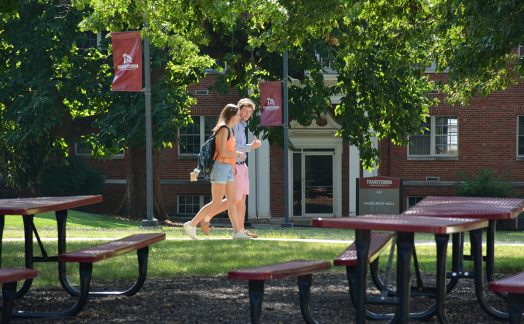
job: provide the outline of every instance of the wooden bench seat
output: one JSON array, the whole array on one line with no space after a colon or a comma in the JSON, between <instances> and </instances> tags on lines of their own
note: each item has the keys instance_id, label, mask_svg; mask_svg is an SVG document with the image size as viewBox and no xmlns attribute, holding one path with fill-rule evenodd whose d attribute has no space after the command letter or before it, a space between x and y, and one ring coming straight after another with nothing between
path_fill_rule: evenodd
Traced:
<instances>
[{"instance_id":1,"label":"wooden bench seat","mask_svg":"<svg viewBox=\"0 0 524 324\"><path fill-rule=\"evenodd\" d=\"M13 305L16 294L17 281L32 279L38 275L38 271L34 269L16 268L2 268L0 271L0 282L2 285L2 312L1 323L4 324L8 323L10 320Z\"/></svg>"},{"instance_id":2,"label":"wooden bench seat","mask_svg":"<svg viewBox=\"0 0 524 324\"><path fill-rule=\"evenodd\" d=\"M304 319L307 323L318 323L314 319L311 314L309 301L310 297L310 289L312 281L312 274L318 272L330 270L331 264L327 261L316 261L297 260L287 262L253 268L230 271L227 278L234 280L248 280L249 288L250 311L251 323L260 323L261 309L264 291L264 284L266 280L280 279L291 277L297 277L299 293L301 312Z\"/></svg>"},{"instance_id":3,"label":"wooden bench seat","mask_svg":"<svg viewBox=\"0 0 524 324\"><path fill-rule=\"evenodd\" d=\"M72 286L67 279L60 283L70 295L78 297L76 303L68 310L61 312L23 312L15 313L14 316L28 318L56 318L73 316L79 313L85 305L90 296L124 295L129 296L136 294L144 284L147 274L147 269L149 245L165 240L165 233L144 233L140 234L135 234L96 246L87 247L80 250L62 253L58 257L60 262L68 263L72 262L79 263L79 276L80 278L79 289ZM100 291L94 292L90 291L90 285L92 274L93 263L104 260L127 253L137 251L138 267L138 277L135 282L129 289L122 291Z\"/></svg>"},{"instance_id":4,"label":"wooden bench seat","mask_svg":"<svg viewBox=\"0 0 524 324\"><path fill-rule=\"evenodd\" d=\"M508 295L507 301L509 317L509 322L513 324L522 322L522 320L524 309L524 272L522 272L499 280L493 281L488 283L488 288L492 291L498 293L507 293Z\"/></svg>"},{"instance_id":5,"label":"wooden bench seat","mask_svg":"<svg viewBox=\"0 0 524 324\"><path fill-rule=\"evenodd\" d=\"M165 240L165 233L147 233L143 234L135 234L116 240L98 246L88 247L77 251L67 252L59 255L59 260L63 262L74 262L91 263L99 261L123 254L143 248L160 241Z\"/></svg>"}]
</instances>

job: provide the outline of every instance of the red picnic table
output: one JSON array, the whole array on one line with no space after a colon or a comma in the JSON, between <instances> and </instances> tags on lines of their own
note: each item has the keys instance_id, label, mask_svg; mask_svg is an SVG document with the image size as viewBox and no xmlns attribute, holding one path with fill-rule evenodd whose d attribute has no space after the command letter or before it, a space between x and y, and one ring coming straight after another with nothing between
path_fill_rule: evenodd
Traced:
<instances>
[{"instance_id":1,"label":"red picnic table","mask_svg":"<svg viewBox=\"0 0 524 324\"><path fill-rule=\"evenodd\" d=\"M66 229L67 213L68 209L76 208L102 202L103 199L101 195L88 195L84 196L48 197L19 198L15 199L0 199L0 267L2 258L2 243L5 220L5 215L23 216L25 249L25 268L33 268L34 262L58 262L58 274L61 285L69 292L74 294L75 290L71 286L66 275L66 264L59 261L57 256L49 256L34 224L34 215L47 212L55 212L57 227L57 235L58 239L57 244L58 254L66 252ZM25 282L17 292L17 297L24 295L29 289L32 283L32 279L23 281ZM33 232L41 251L41 256L35 256L33 250Z\"/></svg>"},{"instance_id":2,"label":"red picnic table","mask_svg":"<svg viewBox=\"0 0 524 324\"><path fill-rule=\"evenodd\" d=\"M479 218L488 220L489 224L486 230L486 277L488 282L494 281L496 224L498 220L510 220L515 218L524 211L524 199L514 198L478 197L458 197L428 196L414 206L403 212L402 215L409 216L473 218ZM464 256L463 253L463 234L455 234L453 237L453 247L452 278L448 286L448 290L451 290L459 278L471 278L471 272L464 272L463 265ZM476 295L479 303L484 310L489 314L499 319L508 319L508 313L495 308L487 302L485 298L483 277L479 277L474 272L473 277L475 281Z\"/></svg>"},{"instance_id":3,"label":"red picnic table","mask_svg":"<svg viewBox=\"0 0 524 324\"><path fill-rule=\"evenodd\" d=\"M396 296L399 300L396 312L391 322L405 323L411 318L423 319L436 315L441 323L449 323L445 311L446 289L446 253L450 234L469 232L472 239L472 243L475 251L481 251L482 237L482 229L488 226L488 220L468 218L421 217L414 217L398 215L366 215L364 216L345 218L313 219L312 225L319 227L329 227L351 229L355 229L355 244L357 252L357 266L353 278L348 278L355 288L350 288L356 310L356 323L365 323L367 311L366 306L366 284L367 258L370 245L371 231L395 231L397 236L396 244L397 248L397 289ZM410 314L410 267L414 246L414 233L431 233L435 234L437 249L437 272L435 292L435 305L430 309L421 313ZM475 271L482 273L481 253L475 253L476 265Z\"/></svg>"}]
</instances>

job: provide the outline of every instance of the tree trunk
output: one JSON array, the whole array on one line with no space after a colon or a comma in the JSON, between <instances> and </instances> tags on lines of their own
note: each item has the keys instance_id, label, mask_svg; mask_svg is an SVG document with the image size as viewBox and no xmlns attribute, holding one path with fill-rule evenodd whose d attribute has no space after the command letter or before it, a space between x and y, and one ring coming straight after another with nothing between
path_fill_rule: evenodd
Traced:
<instances>
[{"instance_id":1,"label":"tree trunk","mask_svg":"<svg viewBox=\"0 0 524 324\"><path fill-rule=\"evenodd\" d=\"M147 218L146 178L146 168L145 147L132 147L126 151L128 162L127 181L126 192L122 202L116 214L136 219L143 219ZM153 209L154 217L160 221L166 220L168 216L165 210L161 193L159 167L160 157L160 152L157 150L153 150Z\"/></svg>"}]
</instances>

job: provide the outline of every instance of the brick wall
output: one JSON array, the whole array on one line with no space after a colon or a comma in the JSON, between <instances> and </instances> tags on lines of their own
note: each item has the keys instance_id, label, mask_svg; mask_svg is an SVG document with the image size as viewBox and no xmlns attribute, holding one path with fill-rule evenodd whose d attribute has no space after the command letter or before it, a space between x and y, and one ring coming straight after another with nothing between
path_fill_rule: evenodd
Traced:
<instances>
[{"instance_id":1,"label":"brick wall","mask_svg":"<svg viewBox=\"0 0 524 324\"><path fill-rule=\"evenodd\" d=\"M467 107L452 107L443 103L430 109L431 115L458 115L459 135L458 136L459 150L458 160L407 160L407 146L396 146L386 141L382 141L378 147L381 153L379 175L398 177L404 180L414 180L425 181L427 176L439 176L441 181L451 181L460 180L460 172L474 172L488 168L496 170L505 180L514 181L524 181L524 161L516 159L517 123L517 116L524 115L524 82L511 87L506 91L500 91L486 97L475 97ZM429 194L453 194L452 188L432 187L417 187L405 188L404 196L412 195L423 196ZM521 195L523 190L519 188Z\"/></svg>"},{"instance_id":2,"label":"brick wall","mask_svg":"<svg viewBox=\"0 0 524 324\"><path fill-rule=\"evenodd\" d=\"M284 150L280 147L275 145L271 145L270 150L270 194L271 204L270 202L271 217L284 217ZM288 155L288 159L292 160L292 156ZM288 204L292 204L291 200Z\"/></svg>"}]
</instances>

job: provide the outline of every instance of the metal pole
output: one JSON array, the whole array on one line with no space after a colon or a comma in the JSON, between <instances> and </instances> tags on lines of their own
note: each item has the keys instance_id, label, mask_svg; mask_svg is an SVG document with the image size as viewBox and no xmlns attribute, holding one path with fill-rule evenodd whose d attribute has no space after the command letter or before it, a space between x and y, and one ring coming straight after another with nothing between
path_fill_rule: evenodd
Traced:
<instances>
[{"instance_id":1,"label":"metal pole","mask_svg":"<svg viewBox=\"0 0 524 324\"><path fill-rule=\"evenodd\" d=\"M286 48L283 54L283 114L284 156L284 222L280 227L292 227L293 225L289 219L289 191L288 152L289 148L288 147L288 49Z\"/></svg>"},{"instance_id":2,"label":"metal pole","mask_svg":"<svg viewBox=\"0 0 524 324\"><path fill-rule=\"evenodd\" d=\"M148 39L144 37L144 67L145 85L144 89L145 101L145 113L146 135L146 207L147 219L142 220L142 227L158 226L159 224L153 213L153 172L152 149L152 129L151 106L151 89L150 66L150 47Z\"/></svg>"},{"instance_id":3,"label":"metal pole","mask_svg":"<svg viewBox=\"0 0 524 324\"><path fill-rule=\"evenodd\" d=\"M244 228L247 227L252 227L252 225L250 221L249 220L248 213L249 215L249 204L247 195L245 199L245 203L246 209L245 207L244 222ZM245 134L246 142L247 144L248 134L248 130L246 126L245 130ZM245 162L248 167L249 167L248 161L246 158ZM249 174L248 175L249 177Z\"/></svg>"}]
</instances>

